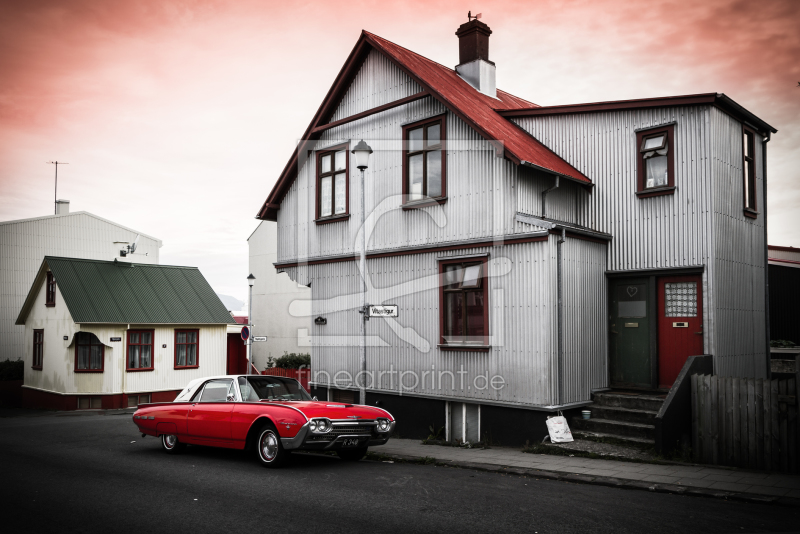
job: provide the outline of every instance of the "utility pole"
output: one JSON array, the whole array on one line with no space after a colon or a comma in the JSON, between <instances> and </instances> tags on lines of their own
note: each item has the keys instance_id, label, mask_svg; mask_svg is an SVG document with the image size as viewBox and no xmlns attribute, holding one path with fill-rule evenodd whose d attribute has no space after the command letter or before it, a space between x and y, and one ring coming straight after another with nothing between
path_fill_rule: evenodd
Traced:
<instances>
[{"instance_id":1,"label":"utility pole","mask_svg":"<svg viewBox=\"0 0 800 534\"><path fill-rule=\"evenodd\" d=\"M63 165L66 164L70 164L66 162L50 161L45 163L50 164L54 164L55 166L55 181L54 204L54 214L57 214L57 169L59 164Z\"/></svg>"}]
</instances>

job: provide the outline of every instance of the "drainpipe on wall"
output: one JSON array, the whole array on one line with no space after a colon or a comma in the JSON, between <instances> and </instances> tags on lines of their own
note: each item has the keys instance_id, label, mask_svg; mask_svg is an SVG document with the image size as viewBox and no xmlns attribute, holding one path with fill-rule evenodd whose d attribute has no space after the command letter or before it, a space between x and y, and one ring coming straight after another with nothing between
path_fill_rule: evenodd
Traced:
<instances>
[{"instance_id":1,"label":"drainpipe on wall","mask_svg":"<svg viewBox=\"0 0 800 534\"><path fill-rule=\"evenodd\" d=\"M564 405L564 361L563 304L563 259L562 246L566 239L566 230L562 226L560 235L557 241L557 363L558 393L557 404ZM558 178L556 184L554 187L558 187Z\"/></svg>"},{"instance_id":2,"label":"drainpipe on wall","mask_svg":"<svg viewBox=\"0 0 800 534\"><path fill-rule=\"evenodd\" d=\"M547 194L559 187L560 181L560 177L556 174L554 185L542 192L542 218L546 218L546 200Z\"/></svg>"},{"instance_id":3,"label":"drainpipe on wall","mask_svg":"<svg viewBox=\"0 0 800 534\"><path fill-rule=\"evenodd\" d=\"M765 255L765 316L766 338L766 377L771 379L771 343L769 301L769 260L768 243L767 192L767 143L771 140L771 135L768 130L766 136L762 138L762 158L763 190L764 233L765 245L764 251Z\"/></svg>"}]
</instances>

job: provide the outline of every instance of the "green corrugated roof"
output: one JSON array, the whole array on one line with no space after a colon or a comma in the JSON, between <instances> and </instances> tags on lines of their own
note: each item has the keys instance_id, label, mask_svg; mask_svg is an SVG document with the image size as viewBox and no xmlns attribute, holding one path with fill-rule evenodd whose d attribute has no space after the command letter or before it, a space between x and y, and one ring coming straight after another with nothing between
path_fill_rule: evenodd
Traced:
<instances>
[{"instance_id":1,"label":"green corrugated roof","mask_svg":"<svg viewBox=\"0 0 800 534\"><path fill-rule=\"evenodd\" d=\"M30 307L28 302L35 298L34 290L41 281L47 267L52 271L57 285L75 323L186 324L235 324L230 314L206 280L197 268L55 257L47 256L17 322L24 322Z\"/></svg>"}]
</instances>

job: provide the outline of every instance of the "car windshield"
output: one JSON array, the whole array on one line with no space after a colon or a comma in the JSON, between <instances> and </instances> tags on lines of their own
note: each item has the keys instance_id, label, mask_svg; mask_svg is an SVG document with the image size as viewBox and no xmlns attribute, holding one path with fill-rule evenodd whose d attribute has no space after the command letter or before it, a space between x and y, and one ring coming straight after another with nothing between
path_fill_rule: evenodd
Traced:
<instances>
[{"instance_id":1,"label":"car windshield","mask_svg":"<svg viewBox=\"0 0 800 534\"><path fill-rule=\"evenodd\" d=\"M246 401L257 402L263 400L276 400L285 401L290 400L303 401L312 400L310 395L296 380L288 378L271 376L250 376L246 377L238 377L239 385L243 400Z\"/></svg>"}]
</instances>

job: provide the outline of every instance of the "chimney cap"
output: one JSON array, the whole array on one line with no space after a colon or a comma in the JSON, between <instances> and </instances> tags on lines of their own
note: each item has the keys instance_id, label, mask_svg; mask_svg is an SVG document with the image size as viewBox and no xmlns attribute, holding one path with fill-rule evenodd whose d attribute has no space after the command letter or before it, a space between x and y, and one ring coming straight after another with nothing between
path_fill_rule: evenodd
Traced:
<instances>
[{"instance_id":1,"label":"chimney cap","mask_svg":"<svg viewBox=\"0 0 800 534\"><path fill-rule=\"evenodd\" d=\"M455 34L460 37L466 34L474 32L478 32L482 33L487 36L491 35L492 31L488 25L484 23L477 19L474 19L470 21L459 26L459 27Z\"/></svg>"}]
</instances>

